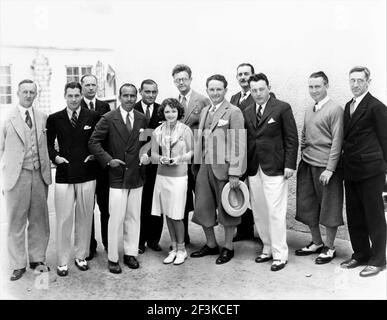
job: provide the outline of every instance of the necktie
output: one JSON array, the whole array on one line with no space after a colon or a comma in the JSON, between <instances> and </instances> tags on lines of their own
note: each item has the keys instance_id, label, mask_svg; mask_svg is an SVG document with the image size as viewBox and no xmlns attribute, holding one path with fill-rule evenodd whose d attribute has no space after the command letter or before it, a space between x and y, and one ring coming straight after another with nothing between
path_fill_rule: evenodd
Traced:
<instances>
[{"instance_id":1,"label":"necktie","mask_svg":"<svg viewBox=\"0 0 387 320\"><path fill-rule=\"evenodd\" d=\"M146 116L147 125L148 125L150 121L150 116L151 118L150 113L150 105L147 105L145 116Z\"/></svg>"},{"instance_id":2,"label":"necktie","mask_svg":"<svg viewBox=\"0 0 387 320\"><path fill-rule=\"evenodd\" d=\"M72 115L71 120L70 120L73 127L75 128L77 123L77 117L78 119L76 111L73 111Z\"/></svg>"},{"instance_id":3,"label":"necktie","mask_svg":"<svg viewBox=\"0 0 387 320\"><path fill-rule=\"evenodd\" d=\"M213 119L215 111L215 106L212 106L209 111L208 115L210 124L212 124Z\"/></svg>"},{"instance_id":4,"label":"necktie","mask_svg":"<svg viewBox=\"0 0 387 320\"><path fill-rule=\"evenodd\" d=\"M351 117L354 112L356 110L354 108L356 101L356 99L354 98L351 103L350 106L350 115Z\"/></svg>"},{"instance_id":5,"label":"necktie","mask_svg":"<svg viewBox=\"0 0 387 320\"><path fill-rule=\"evenodd\" d=\"M246 99L247 95L248 94L244 92L242 95L240 100L239 103L241 103Z\"/></svg>"},{"instance_id":6,"label":"necktie","mask_svg":"<svg viewBox=\"0 0 387 320\"><path fill-rule=\"evenodd\" d=\"M262 117L262 105L259 105L259 106L256 116L257 120L257 124L259 123Z\"/></svg>"},{"instance_id":7,"label":"necktie","mask_svg":"<svg viewBox=\"0 0 387 320\"><path fill-rule=\"evenodd\" d=\"M94 105L93 101L90 101L89 106L90 110L94 110Z\"/></svg>"},{"instance_id":8,"label":"necktie","mask_svg":"<svg viewBox=\"0 0 387 320\"><path fill-rule=\"evenodd\" d=\"M129 134L132 130L132 125L130 119L129 112L127 113L126 122L126 126L128 130Z\"/></svg>"},{"instance_id":9,"label":"necktie","mask_svg":"<svg viewBox=\"0 0 387 320\"><path fill-rule=\"evenodd\" d=\"M184 97L183 95L181 100L182 106L183 106L185 111L187 110L187 100L185 96Z\"/></svg>"},{"instance_id":10,"label":"necktie","mask_svg":"<svg viewBox=\"0 0 387 320\"><path fill-rule=\"evenodd\" d=\"M318 103L316 103L313 108L313 111L316 112L317 111L317 107Z\"/></svg>"},{"instance_id":11,"label":"necktie","mask_svg":"<svg viewBox=\"0 0 387 320\"><path fill-rule=\"evenodd\" d=\"M26 110L25 114L26 116L25 121L29 128L31 129L32 127L32 120L31 118L28 110Z\"/></svg>"}]
</instances>

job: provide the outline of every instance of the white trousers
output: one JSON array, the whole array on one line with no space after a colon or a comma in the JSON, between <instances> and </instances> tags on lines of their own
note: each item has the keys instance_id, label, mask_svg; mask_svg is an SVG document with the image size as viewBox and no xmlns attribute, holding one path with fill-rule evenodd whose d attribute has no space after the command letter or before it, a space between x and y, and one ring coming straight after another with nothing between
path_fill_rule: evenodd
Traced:
<instances>
[{"instance_id":1,"label":"white trousers","mask_svg":"<svg viewBox=\"0 0 387 320\"><path fill-rule=\"evenodd\" d=\"M94 201L96 184L96 180L84 182L83 183L71 184L55 183L55 199L56 221L56 236L57 258L57 263L59 266L68 264L71 250L71 236L73 227L74 215L74 201L75 203L75 215L74 240L75 258L84 259L89 255L89 250L91 233L92 221L94 210Z\"/></svg>"},{"instance_id":2,"label":"white trousers","mask_svg":"<svg viewBox=\"0 0 387 320\"><path fill-rule=\"evenodd\" d=\"M131 189L123 189L109 188L109 211L110 215L108 225L108 259L113 262L118 262L119 258L118 249L119 232L123 226L124 255L138 256L138 250L140 231L141 203L143 187L139 188Z\"/></svg>"},{"instance_id":3,"label":"white trousers","mask_svg":"<svg viewBox=\"0 0 387 320\"><path fill-rule=\"evenodd\" d=\"M288 182L283 175L279 176L268 176L264 174L260 166L256 175L248 177L250 195L251 203L255 224L263 244L263 254L273 255L273 259L284 260L288 260L288 248L286 238L286 219L288 192Z\"/></svg>"}]
</instances>

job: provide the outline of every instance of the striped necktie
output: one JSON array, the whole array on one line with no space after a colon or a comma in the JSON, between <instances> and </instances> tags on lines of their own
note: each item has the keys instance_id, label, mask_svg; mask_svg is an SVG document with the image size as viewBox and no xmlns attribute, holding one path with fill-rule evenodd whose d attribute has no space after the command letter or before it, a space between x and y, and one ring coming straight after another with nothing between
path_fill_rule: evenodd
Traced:
<instances>
[{"instance_id":1,"label":"striped necktie","mask_svg":"<svg viewBox=\"0 0 387 320\"><path fill-rule=\"evenodd\" d=\"M262 117L262 105L259 105L259 107L256 115L257 121L257 123L258 125Z\"/></svg>"},{"instance_id":2,"label":"striped necktie","mask_svg":"<svg viewBox=\"0 0 387 320\"><path fill-rule=\"evenodd\" d=\"M28 110L26 110L25 114L26 116L25 121L29 128L31 129L32 127L32 120L31 118Z\"/></svg>"},{"instance_id":3,"label":"striped necktie","mask_svg":"<svg viewBox=\"0 0 387 320\"><path fill-rule=\"evenodd\" d=\"M90 101L89 106L90 110L95 110L93 101Z\"/></svg>"},{"instance_id":4,"label":"striped necktie","mask_svg":"<svg viewBox=\"0 0 387 320\"><path fill-rule=\"evenodd\" d=\"M77 119L78 119L76 111L74 110L72 114L71 120L69 121L71 121L71 125L75 128L77 123Z\"/></svg>"}]
</instances>

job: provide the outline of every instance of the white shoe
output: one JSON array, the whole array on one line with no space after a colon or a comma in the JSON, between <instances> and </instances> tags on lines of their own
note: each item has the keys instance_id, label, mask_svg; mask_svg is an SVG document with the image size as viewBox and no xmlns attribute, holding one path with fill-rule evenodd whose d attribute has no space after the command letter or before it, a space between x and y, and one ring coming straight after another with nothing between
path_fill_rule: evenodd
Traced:
<instances>
[{"instance_id":1,"label":"white shoe","mask_svg":"<svg viewBox=\"0 0 387 320\"><path fill-rule=\"evenodd\" d=\"M169 254L163 261L164 264L168 264L172 263L175 259L177 255L177 252L173 250L169 252Z\"/></svg>"},{"instance_id":2,"label":"white shoe","mask_svg":"<svg viewBox=\"0 0 387 320\"><path fill-rule=\"evenodd\" d=\"M174 262L174 265L179 265L183 263L184 263L185 259L187 258L187 254L186 250L182 251L184 250L178 250L177 253L176 258Z\"/></svg>"}]
</instances>

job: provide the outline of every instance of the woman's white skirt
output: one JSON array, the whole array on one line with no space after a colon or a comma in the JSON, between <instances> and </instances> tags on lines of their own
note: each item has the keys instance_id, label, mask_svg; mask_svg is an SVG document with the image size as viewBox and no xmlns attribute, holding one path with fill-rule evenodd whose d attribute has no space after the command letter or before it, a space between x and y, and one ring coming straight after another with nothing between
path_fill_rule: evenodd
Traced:
<instances>
[{"instance_id":1,"label":"woman's white skirt","mask_svg":"<svg viewBox=\"0 0 387 320\"><path fill-rule=\"evenodd\" d=\"M188 179L187 175L180 177L173 177L158 175L157 174L154 188L152 204L152 215L159 216L163 214L174 220L179 220L183 219L186 201L186 197L188 184Z\"/></svg>"}]
</instances>

